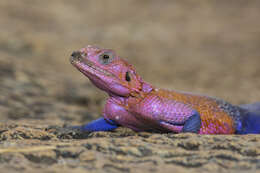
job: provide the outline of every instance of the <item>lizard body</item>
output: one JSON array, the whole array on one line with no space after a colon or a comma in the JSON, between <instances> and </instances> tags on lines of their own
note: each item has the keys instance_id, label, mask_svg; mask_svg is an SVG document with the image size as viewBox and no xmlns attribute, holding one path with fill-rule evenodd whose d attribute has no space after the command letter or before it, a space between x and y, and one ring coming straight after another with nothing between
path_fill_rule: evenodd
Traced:
<instances>
[{"instance_id":1,"label":"lizard body","mask_svg":"<svg viewBox=\"0 0 260 173\"><path fill-rule=\"evenodd\" d=\"M144 81L136 72L133 66L123 59L116 55L115 51L108 49L103 49L93 46L88 46L78 51L73 52L70 60L73 65L86 76L87 76L94 85L108 93L109 97L103 111L103 117L88 124L81 126L81 129L85 131L100 131L112 130L120 126L128 127L136 131L167 132L181 133L182 132L189 132L201 134L233 134L260 133L260 103L239 106L233 105L222 100L207 96L189 93L159 89Z\"/></svg>"}]
</instances>

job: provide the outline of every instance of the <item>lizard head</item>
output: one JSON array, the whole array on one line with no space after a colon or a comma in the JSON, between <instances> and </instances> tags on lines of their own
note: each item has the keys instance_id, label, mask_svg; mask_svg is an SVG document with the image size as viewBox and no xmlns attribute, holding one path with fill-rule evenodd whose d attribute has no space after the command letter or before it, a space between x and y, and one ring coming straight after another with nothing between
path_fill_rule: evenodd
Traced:
<instances>
[{"instance_id":1,"label":"lizard head","mask_svg":"<svg viewBox=\"0 0 260 173\"><path fill-rule=\"evenodd\" d=\"M93 46L88 46L77 51L74 51L71 56L70 60L73 65L81 72L90 79L90 80L94 85L110 94L115 95L126 97L128 96L137 94L142 91L142 88L144 83L140 76L136 72L132 65L129 64L124 60L118 57L114 51L109 49L103 49Z\"/></svg>"}]
</instances>

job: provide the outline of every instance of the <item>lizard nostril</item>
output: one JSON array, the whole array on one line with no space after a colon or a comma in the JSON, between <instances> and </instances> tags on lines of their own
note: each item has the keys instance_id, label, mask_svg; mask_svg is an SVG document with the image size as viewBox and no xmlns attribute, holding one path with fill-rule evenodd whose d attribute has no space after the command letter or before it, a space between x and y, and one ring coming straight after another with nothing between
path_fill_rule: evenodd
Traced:
<instances>
[{"instance_id":1,"label":"lizard nostril","mask_svg":"<svg viewBox=\"0 0 260 173\"><path fill-rule=\"evenodd\" d=\"M71 55L70 59L71 63L73 63L77 61L81 61L82 57L81 52L79 51L73 51L73 53Z\"/></svg>"},{"instance_id":2,"label":"lizard nostril","mask_svg":"<svg viewBox=\"0 0 260 173\"><path fill-rule=\"evenodd\" d=\"M72 51L74 52L70 55L75 58L80 56L82 54L78 51Z\"/></svg>"}]
</instances>

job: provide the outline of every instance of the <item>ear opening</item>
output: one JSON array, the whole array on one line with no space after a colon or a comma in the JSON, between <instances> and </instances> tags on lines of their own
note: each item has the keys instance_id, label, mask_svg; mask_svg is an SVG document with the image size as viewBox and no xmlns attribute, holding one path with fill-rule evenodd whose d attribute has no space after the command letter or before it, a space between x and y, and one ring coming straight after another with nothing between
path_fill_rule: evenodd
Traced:
<instances>
[{"instance_id":1,"label":"ear opening","mask_svg":"<svg viewBox=\"0 0 260 173\"><path fill-rule=\"evenodd\" d=\"M130 72L128 70L125 75L125 80L129 82L131 81Z\"/></svg>"}]
</instances>

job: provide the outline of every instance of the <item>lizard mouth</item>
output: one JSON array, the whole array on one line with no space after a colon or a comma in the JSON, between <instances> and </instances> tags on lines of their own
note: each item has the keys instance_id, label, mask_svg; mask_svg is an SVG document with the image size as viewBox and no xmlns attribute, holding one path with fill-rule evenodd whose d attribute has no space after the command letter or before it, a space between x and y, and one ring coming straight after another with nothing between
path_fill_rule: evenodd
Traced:
<instances>
[{"instance_id":1,"label":"lizard mouth","mask_svg":"<svg viewBox=\"0 0 260 173\"><path fill-rule=\"evenodd\" d=\"M97 65L91 61L90 61L82 56L82 53L79 51L74 51L71 56L70 59L71 64L77 68L83 73L87 75L89 74L94 75L98 75L98 74L107 76L111 76L116 77L113 74L101 68L97 67Z\"/></svg>"}]
</instances>

